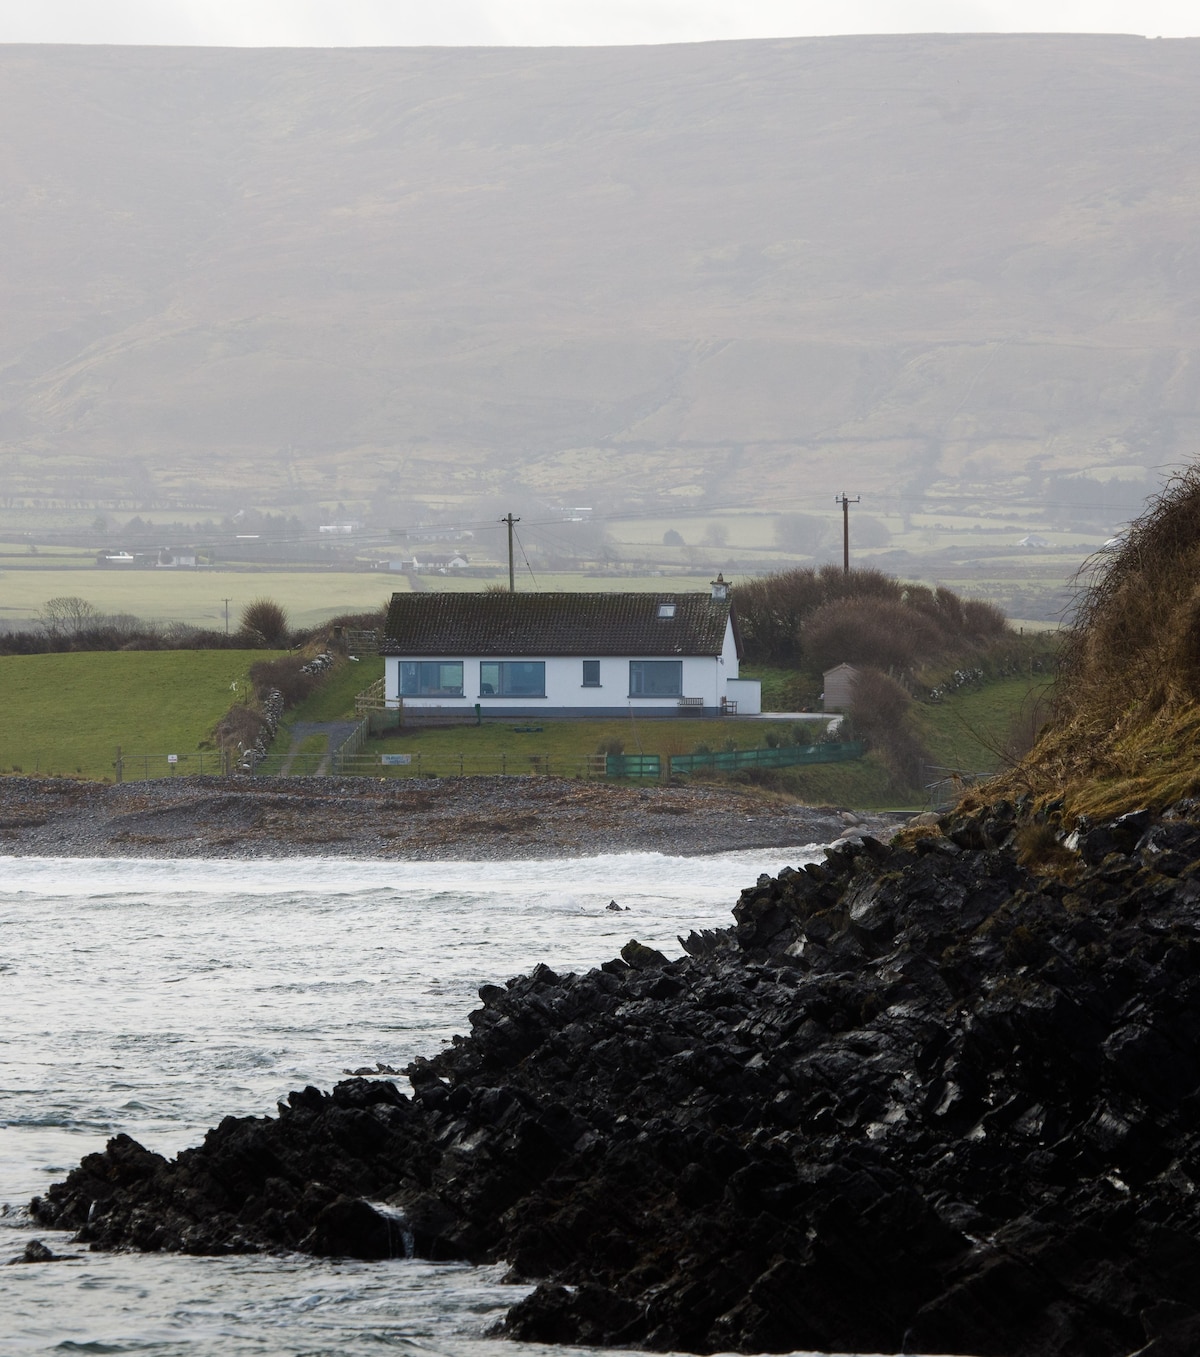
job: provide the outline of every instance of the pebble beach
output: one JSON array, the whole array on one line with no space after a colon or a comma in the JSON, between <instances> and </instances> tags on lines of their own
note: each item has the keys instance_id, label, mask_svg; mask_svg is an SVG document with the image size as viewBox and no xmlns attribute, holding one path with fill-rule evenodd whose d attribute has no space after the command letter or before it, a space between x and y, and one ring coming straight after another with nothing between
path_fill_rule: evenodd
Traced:
<instances>
[{"instance_id":1,"label":"pebble beach","mask_svg":"<svg viewBox=\"0 0 1200 1357\"><path fill-rule=\"evenodd\" d=\"M185 858L306 856L418 860L493 860L587 856L611 852L657 852L690 855L834 841L866 834L886 839L907 817L800 805L746 789L705 786L631 786L544 777L478 777L435 779L184 777L110 785L70 780L0 777L0 855Z\"/></svg>"}]
</instances>

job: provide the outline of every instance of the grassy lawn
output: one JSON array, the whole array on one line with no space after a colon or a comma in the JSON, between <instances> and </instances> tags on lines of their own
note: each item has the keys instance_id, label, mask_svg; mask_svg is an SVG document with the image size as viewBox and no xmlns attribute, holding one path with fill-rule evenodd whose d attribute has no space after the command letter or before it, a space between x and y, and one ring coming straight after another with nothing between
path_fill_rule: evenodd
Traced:
<instances>
[{"instance_id":1,"label":"grassy lawn","mask_svg":"<svg viewBox=\"0 0 1200 1357\"><path fill-rule=\"evenodd\" d=\"M81 775L93 778L112 777L116 747L120 745L127 760L126 777L169 775L168 754L180 755L179 772L198 772L201 747L209 741L215 724L239 695L248 692L249 665L277 652L245 651L99 652L0 657L0 688L5 698L5 718L0 740L0 772ZM218 771L215 753L209 744L205 751L204 772Z\"/></svg>"},{"instance_id":2,"label":"grassy lawn","mask_svg":"<svg viewBox=\"0 0 1200 1357\"><path fill-rule=\"evenodd\" d=\"M691 754L703 746L713 751L730 747L740 749L765 747L767 734L791 741L791 727L784 723L743 719L619 719L592 721L491 719L478 726L393 731L370 741L367 748L373 758L382 753L412 755L411 765L378 769L392 775L483 773L528 773L536 770L569 776L583 771L588 756L616 740L625 754L658 754L664 761L670 754ZM811 740L818 739L822 726L812 723Z\"/></svg>"},{"instance_id":3,"label":"grassy lawn","mask_svg":"<svg viewBox=\"0 0 1200 1357\"><path fill-rule=\"evenodd\" d=\"M887 770L869 753L865 758L842 764L803 766L780 770L771 776L767 785L809 805L819 806L826 805L862 810L920 810L925 808L924 796L899 794L891 788Z\"/></svg>"},{"instance_id":4,"label":"grassy lawn","mask_svg":"<svg viewBox=\"0 0 1200 1357\"><path fill-rule=\"evenodd\" d=\"M351 719L355 716L354 699L358 694L384 675L384 662L380 656L363 656L357 661L338 659L319 688L289 713L286 719L289 724L298 721L316 721L321 722Z\"/></svg>"}]
</instances>

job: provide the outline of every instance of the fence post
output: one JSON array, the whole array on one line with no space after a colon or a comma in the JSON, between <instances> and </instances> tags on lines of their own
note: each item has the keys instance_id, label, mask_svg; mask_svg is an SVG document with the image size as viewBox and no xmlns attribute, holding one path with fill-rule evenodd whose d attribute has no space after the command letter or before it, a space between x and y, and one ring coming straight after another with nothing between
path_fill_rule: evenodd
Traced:
<instances>
[{"instance_id":1,"label":"fence post","mask_svg":"<svg viewBox=\"0 0 1200 1357\"><path fill-rule=\"evenodd\" d=\"M123 780L123 763L121 746L116 746L116 757L114 765L115 773L115 783L120 784Z\"/></svg>"}]
</instances>

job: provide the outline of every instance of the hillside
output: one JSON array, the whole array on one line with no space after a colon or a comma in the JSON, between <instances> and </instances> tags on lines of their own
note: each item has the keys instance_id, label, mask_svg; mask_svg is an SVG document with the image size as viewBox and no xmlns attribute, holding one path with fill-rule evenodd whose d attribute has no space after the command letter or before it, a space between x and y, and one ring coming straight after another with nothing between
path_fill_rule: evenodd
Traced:
<instances>
[{"instance_id":1,"label":"hillside","mask_svg":"<svg viewBox=\"0 0 1200 1357\"><path fill-rule=\"evenodd\" d=\"M1 160L0 511L230 510L248 503L315 513L340 501L386 524L496 499L696 509L715 504L807 510L846 488L900 508L940 503L987 518L1018 503L1049 515L1124 478L1100 517L1119 517L1140 502L1144 469L1182 460L1200 428L1194 343L1200 262L1191 227L1200 206L1200 43L1121 37L979 37L818 39L610 49L230 50L11 46L0 49L0 118L9 129ZM1089 485L1054 478L1088 471Z\"/></svg>"}]
</instances>

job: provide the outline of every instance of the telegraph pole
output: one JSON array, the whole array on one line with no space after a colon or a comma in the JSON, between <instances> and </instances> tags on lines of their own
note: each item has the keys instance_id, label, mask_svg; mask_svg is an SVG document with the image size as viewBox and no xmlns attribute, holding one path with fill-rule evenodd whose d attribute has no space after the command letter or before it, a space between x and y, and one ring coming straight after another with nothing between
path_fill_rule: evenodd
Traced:
<instances>
[{"instance_id":1,"label":"telegraph pole","mask_svg":"<svg viewBox=\"0 0 1200 1357\"><path fill-rule=\"evenodd\" d=\"M508 536L508 553L509 585L510 593L515 592L514 558L513 551L513 534L514 524L520 521L520 517L514 517L511 511L499 521L507 524Z\"/></svg>"},{"instance_id":2,"label":"telegraph pole","mask_svg":"<svg viewBox=\"0 0 1200 1357\"><path fill-rule=\"evenodd\" d=\"M228 636L229 632L229 598L223 599L224 605L225 636Z\"/></svg>"},{"instance_id":3,"label":"telegraph pole","mask_svg":"<svg viewBox=\"0 0 1200 1357\"><path fill-rule=\"evenodd\" d=\"M843 510L843 543L844 549L843 553L844 573L848 574L850 569L849 544L849 507L851 503L860 503L861 496L857 496L851 501L844 493L839 497L835 497L835 503L841 503Z\"/></svg>"}]
</instances>

